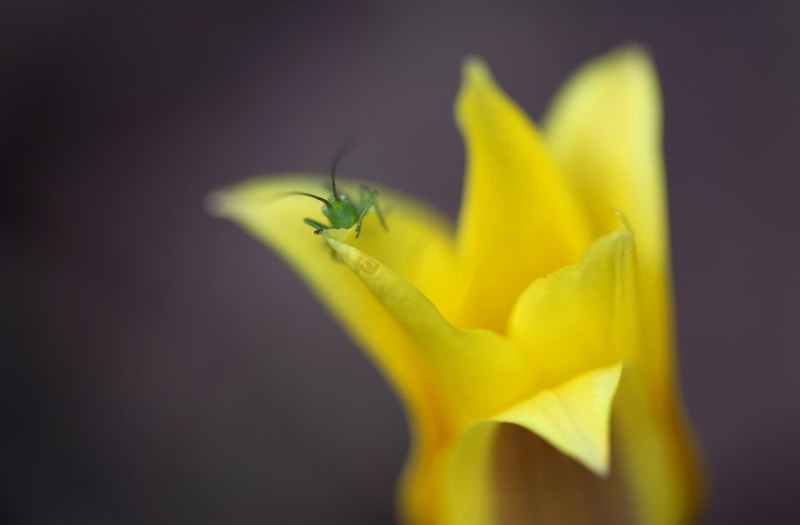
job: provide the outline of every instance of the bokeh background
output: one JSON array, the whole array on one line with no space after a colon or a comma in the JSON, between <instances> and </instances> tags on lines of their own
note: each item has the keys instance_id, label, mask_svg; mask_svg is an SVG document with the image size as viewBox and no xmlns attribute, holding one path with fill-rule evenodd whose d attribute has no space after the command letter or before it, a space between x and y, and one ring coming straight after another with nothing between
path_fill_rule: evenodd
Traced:
<instances>
[{"instance_id":1,"label":"bokeh background","mask_svg":"<svg viewBox=\"0 0 800 525\"><path fill-rule=\"evenodd\" d=\"M0 192L0 522L15 524L210 524L215 523L392 524L393 486L408 443L401 408L373 368L277 257L232 224L209 216L203 202L209 191L255 174L293 170L325 171L334 150L354 124L361 131L358 149L342 163L341 173L397 187L456 215L461 191L464 151L451 114L464 55L483 55L506 90L534 117L540 116L551 94L577 65L624 42L636 40L648 46L660 71L665 103L665 139L680 336L680 363L685 397L706 457L712 491L705 523L800 523L796 481L800 466L800 329L800 267L797 141L800 133L800 5L796 2L357 2L74 2L6 0L0 10L0 122L2 181Z\"/></svg>"}]
</instances>

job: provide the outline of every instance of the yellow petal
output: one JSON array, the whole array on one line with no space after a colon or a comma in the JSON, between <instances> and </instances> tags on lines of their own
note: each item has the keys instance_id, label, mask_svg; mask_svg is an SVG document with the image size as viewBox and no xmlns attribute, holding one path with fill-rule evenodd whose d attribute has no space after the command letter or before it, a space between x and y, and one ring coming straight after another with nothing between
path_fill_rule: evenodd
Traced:
<instances>
[{"instance_id":1,"label":"yellow petal","mask_svg":"<svg viewBox=\"0 0 800 525\"><path fill-rule=\"evenodd\" d=\"M467 156L467 171L457 239L462 286L462 312L458 324L464 327L481 327L503 332L513 302L534 278L544 276L560 267L575 263L589 242L588 227L570 191L533 124L496 84L485 64L475 58L465 61L462 85L456 104L457 121L464 137Z\"/></svg>"},{"instance_id":2,"label":"yellow petal","mask_svg":"<svg viewBox=\"0 0 800 525\"><path fill-rule=\"evenodd\" d=\"M428 366L420 357L414 341L348 268L333 258L330 247L302 221L307 217L324 222L319 203L307 197L285 195L293 191L303 191L325 195L326 178L297 174L248 181L213 195L210 203L214 211L237 222L275 250L299 275L340 322L349 334L375 362L400 397L407 411L411 414L413 448L411 463L418 457L426 458L436 450L443 435L450 432L454 423L447 420L451 410L444 406L440 387L432 378ZM389 232L385 232L370 213L367 217L358 242L381 254L386 262L424 289L427 276L438 265L449 265L448 258L452 251L448 224L434 212L393 192L381 189L380 201L386 213ZM412 256L426 259L421 267L412 260ZM340 188L358 188L341 180ZM402 246L403 250L390 250L390 246Z\"/></svg>"},{"instance_id":3,"label":"yellow petal","mask_svg":"<svg viewBox=\"0 0 800 525\"><path fill-rule=\"evenodd\" d=\"M647 55L639 48L627 47L590 62L578 70L559 92L544 120L544 131L547 142L565 176L580 199L582 208L590 212L594 235L602 235L617 228L607 211L612 206L625 214L639 242L639 250L651 258L657 254L648 253L655 247L663 253L666 218L664 197L663 166L661 154L661 112L658 82L654 68Z\"/></svg>"},{"instance_id":4,"label":"yellow petal","mask_svg":"<svg viewBox=\"0 0 800 525\"><path fill-rule=\"evenodd\" d=\"M635 262L632 237L629 231L622 230L596 241L586 252L578 265L564 268L532 283L519 299L509 320L508 337L525 352L529 367L542 371L552 383L562 382L574 375L619 361L632 352L632 346L639 336L635 314L637 297L634 282Z\"/></svg>"},{"instance_id":5,"label":"yellow petal","mask_svg":"<svg viewBox=\"0 0 800 525\"><path fill-rule=\"evenodd\" d=\"M544 127L548 143L585 209L590 211L596 235L611 231L615 226L604 211L610 206L624 213L637 240L637 255L641 340L630 362L636 394L620 396L620 414L637 413L643 415L639 422L622 425L620 440L631 459L624 462L638 501L643 503L640 512L645 523L672 523L665 516L688 516L697 508L701 487L693 443L684 419L674 377L671 286L666 205L661 148L661 102L655 71L647 55L637 47L626 47L591 62L582 68L566 83L549 112Z\"/></svg>"},{"instance_id":6,"label":"yellow petal","mask_svg":"<svg viewBox=\"0 0 800 525\"><path fill-rule=\"evenodd\" d=\"M647 378L632 362L621 379L613 417L617 447L622 456L620 463L632 501L640 522L655 525L669 525L693 523L697 520L702 492L697 466L692 456L681 456L693 453L686 443L687 426L680 417L676 417L676 406L669 408L659 407L656 401L658 395Z\"/></svg>"},{"instance_id":7,"label":"yellow petal","mask_svg":"<svg viewBox=\"0 0 800 525\"><path fill-rule=\"evenodd\" d=\"M609 459L609 433L611 409L623 366L619 364L582 374L562 385L546 390L498 415L495 420L520 425L538 434L558 449L600 475L608 473Z\"/></svg>"},{"instance_id":8,"label":"yellow petal","mask_svg":"<svg viewBox=\"0 0 800 525\"><path fill-rule=\"evenodd\" d=\"M475 423L464 431L458 439L444 455L444 470L442 479L443 487L440 493L443 499L438 506L441 512L438 523L458 525L492 525L497 522L496 504L493 497L495 480L494 471L495 435L499 424L487 421Z\"/></svg>"}]
</instances>

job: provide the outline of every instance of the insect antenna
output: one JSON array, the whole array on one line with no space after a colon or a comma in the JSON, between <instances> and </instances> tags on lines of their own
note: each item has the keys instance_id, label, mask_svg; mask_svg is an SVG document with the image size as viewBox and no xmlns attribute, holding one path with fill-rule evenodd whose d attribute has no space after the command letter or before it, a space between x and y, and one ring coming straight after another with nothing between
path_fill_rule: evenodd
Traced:
<instances>
[{"instance_id":1,"label":"insect antenna","mask_svg":"<svg viewBox=\"0 0 800 525\"><path fill-rule=\"evenodd\" d=\"M331 202L327 199L310 193L304 192L290 192L285 195L297 195L310 197L324 203L329 209L332 205Z\"/></svg>"},{"instance_id":2,"label":"insect antenna","mask_svg":"<svg viewBox=\"0 0 800 525\"><path fill-rule=\"evenodd\" d=\"M337 150L332 161L330 170L332 193L335 200L339 201L340 199L336 189L335 176L335 170L340 160L351 151L355 143L355 135L351 134L340 146Z\"/></svg>"}]
</instances>

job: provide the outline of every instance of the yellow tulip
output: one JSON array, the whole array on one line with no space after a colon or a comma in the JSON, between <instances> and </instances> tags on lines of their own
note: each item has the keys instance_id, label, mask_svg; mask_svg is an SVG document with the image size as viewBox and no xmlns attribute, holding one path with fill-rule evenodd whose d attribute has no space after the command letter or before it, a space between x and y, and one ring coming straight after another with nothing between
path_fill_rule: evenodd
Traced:
<instances>
[{"instance_id":1,"label":"yellow tulip","mask_svg":"<svg viewBox=\"0 0 800 525\"><path fill-rule=\"evenodd\" d=\"M318 193L326 182L323 176L294 174L251 180L213 195L214 211L234 220L277 251L301 277L384 374L405 407L412 435L412 448L398 489L398 509L403 523L421 525L485 525L497 523L638 523L650 525L688 523L696 516L702 488L691 437L682 413L674 372L671 283L661 140L660 97L654 68L644 51L626 47L583 66L567 83L548 112L541 132L498 86L484 62L467 58L454 111L468 151L466 181L457 227L426 205L381 187L379 201L387 213L388 232L370 212L358 238L353 229L327 229L316 237L302 219L324 220L315 201L285 194L298 191ZM340 180L340 189L358 185Z\"/></svg>"}]
</instances>

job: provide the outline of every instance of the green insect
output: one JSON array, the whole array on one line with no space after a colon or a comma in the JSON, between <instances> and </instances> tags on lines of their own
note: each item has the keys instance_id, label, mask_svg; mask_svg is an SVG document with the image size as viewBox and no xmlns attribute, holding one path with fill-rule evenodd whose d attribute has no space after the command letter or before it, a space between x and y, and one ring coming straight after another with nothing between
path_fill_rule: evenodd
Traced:
<instances>
[{"instance_id":1,"label":"green insect","mask_svg":"<svg viewBox=\"0 0 800 525\"><path fill-rule=\"evenodd\" d=\"M359 192L359 197L357 202L352 199L345 193L336 191L335 171L338 163L345 154L349 151L349 147L342 147L335 155L331 165L330 173L332 194L326 199L320 196L305 192L294 192L290 194L311 197L323 203L322 212L328 219L330 226L309 218L305 218L304 222L314 228L314 234L318 235L326 229L348 229L356 225L356 239L360 234L363 220L370 209L374 209L384 230L389 231L377 200L379 192L362 185Z\"/></svg>"}]
</instances>

